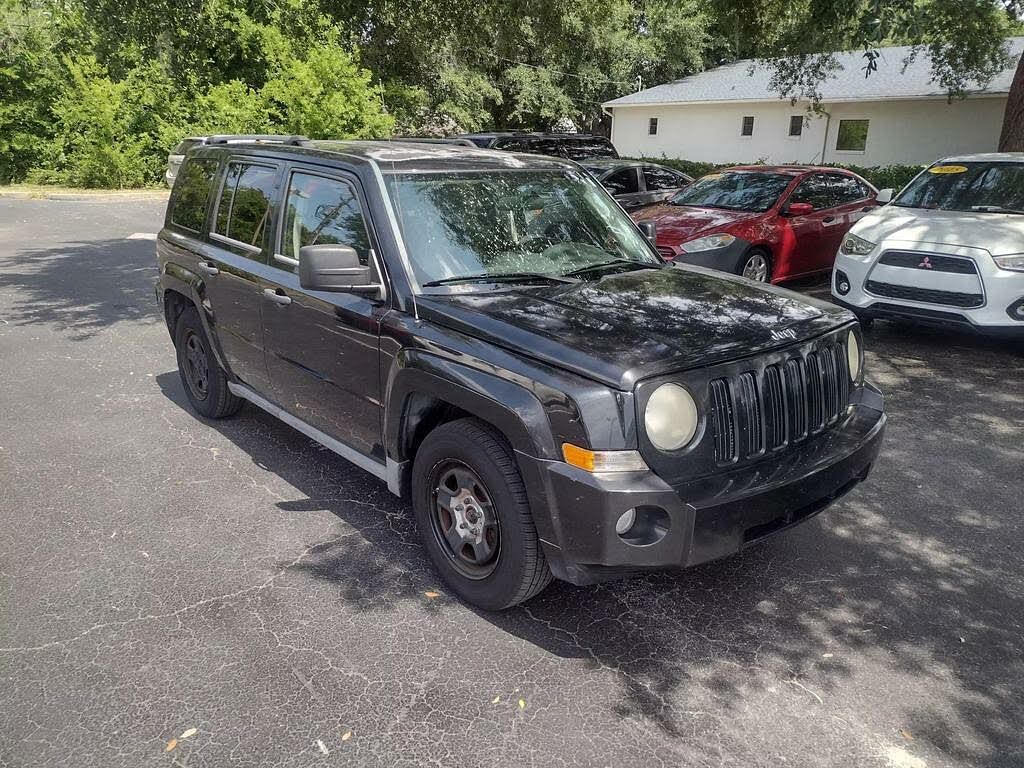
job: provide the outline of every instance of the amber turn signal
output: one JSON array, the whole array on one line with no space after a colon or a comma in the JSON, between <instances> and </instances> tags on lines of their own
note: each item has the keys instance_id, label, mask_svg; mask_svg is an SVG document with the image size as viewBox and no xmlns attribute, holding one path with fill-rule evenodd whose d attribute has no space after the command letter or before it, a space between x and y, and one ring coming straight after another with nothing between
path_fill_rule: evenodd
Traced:
<instances>
[{"instance_id":1,"label":"amber turn signal","mask_svg":"<svg viewBox=\"0 0 1024 768\"><path fill-rule=\"evenodd\" d=\"M645 471L649 469L639 452L631 450L609 451L595 451L568 443L562 443L562 452L566 463L589 472L612 472Z\"/></svg>"}]
</instances>

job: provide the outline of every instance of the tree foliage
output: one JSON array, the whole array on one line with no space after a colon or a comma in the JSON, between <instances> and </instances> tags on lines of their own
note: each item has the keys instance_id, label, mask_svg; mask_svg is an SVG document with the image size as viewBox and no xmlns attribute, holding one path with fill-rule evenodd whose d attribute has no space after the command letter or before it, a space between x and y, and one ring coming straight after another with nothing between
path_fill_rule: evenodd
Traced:
<instances>
[{"instance_id":1,"label":"tree foliage","mask_svg":"<svg viewBox=\"0 0 1024 768\"><path fill-rule=\"evenodd\" d=\"M395 133L437 135L487 128L546 128L569 121L583 130L594 130L606 121L599 104L643 86L668 81L738 57L771 58L776 89L784 96L812 99L835 61L821 51L864 48L866 73L877 63L871 52L883 43L907 43L931 54L937 81L955 97L973 82L984 83L1007 63L1001 39L1014 28L1020 7L991 0L523 0L514 4L489 0L279 0L0 0L0 182L29 178L95 186L129 186L159 182L169 148L189 133L285 132L325 138L382 137Z\"/></svg>"}]
</instances>

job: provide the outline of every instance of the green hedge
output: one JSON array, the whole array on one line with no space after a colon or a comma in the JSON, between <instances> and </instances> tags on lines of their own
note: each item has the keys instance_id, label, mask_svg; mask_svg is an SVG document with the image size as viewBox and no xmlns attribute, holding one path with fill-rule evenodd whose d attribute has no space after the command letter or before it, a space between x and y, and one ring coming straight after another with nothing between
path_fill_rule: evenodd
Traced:
<instances>
[{"instance_id":1,"label":"green hedge","mask_svg":"<svg viewBox=\"0 0 1024 768\"><path fill-rule=\"evenodd\" d=\"M926 166L918 165L896 165L868 167L855 165L825 164L831 167L843 168L860 175L879 189L892 188L897 191L901 189ZM720 164L669 158L634 158L672 167L696 178L720 169L750 163L736 163Z\"/></svg>"}]
</instances>

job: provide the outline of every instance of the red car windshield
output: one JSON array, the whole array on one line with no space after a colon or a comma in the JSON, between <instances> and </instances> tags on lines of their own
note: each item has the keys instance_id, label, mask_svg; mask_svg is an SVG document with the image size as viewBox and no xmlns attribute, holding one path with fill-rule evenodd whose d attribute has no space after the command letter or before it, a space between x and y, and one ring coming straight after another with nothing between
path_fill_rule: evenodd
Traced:
<instances>
[{"instance_id":1,"label":"red car windshield","mask_svg":"<svg viewBox=\"0 0 1024 768\"><path fill-rule=\"evenodd\" d=\"M778 200L793 180L793 175L759 171L733 171L706 175L667 201L672 205L718 208L730 210L761 212L769 210Z\"/></svg>"}]
</instances>

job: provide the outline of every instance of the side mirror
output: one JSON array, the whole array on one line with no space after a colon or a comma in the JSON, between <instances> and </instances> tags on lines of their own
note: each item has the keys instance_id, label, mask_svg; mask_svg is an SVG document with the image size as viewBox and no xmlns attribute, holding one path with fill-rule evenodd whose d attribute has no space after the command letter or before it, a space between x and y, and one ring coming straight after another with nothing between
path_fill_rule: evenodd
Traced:
<instances>
[{"instance_id":1,"label":"side mirror","mask_svg":"<svg viewBox=\"0 0 1024 768\"><path fill-rule=\"evenodd\" d=\"M811 203L798 202L788 204L783 211L786 215L795 217L807 215L813 213L815 209Z\"/></svg>"},{"instance_id":2,"label":"side mirror","mask_svg":"<svg viewBox=\"0 0 1024 768\"><path fill-rule=\"evenodd\" d=\"M882 206L891 202L895 195L894 189L890 188L886 188L879 191L875 197L876 202Z\"/></svg>"},{"instance_id":3,"label":"side mirror","mask_svg":"<svg viewBox=\"0 0 1024 768\"><path fill-rule=\"evenodd\" d=\"M656 224L652 221L641 221L637 222L637 226L646 238L653 243L656 241Z\"/></svg>"},{"instance_id":4,"label":"side mirror","mask_svg":"<svg viewBox=\"0 0 1024 768\"><path fill-rule=\"evenodd\" d=\"M304 289L337 292L371 292L378 291L383 287L373 281L373 271L371 267L361 265L356 251L348 245L322 244L301 247L299 253L299 272L300 284Z\"/></svg>"}]
</instances>

